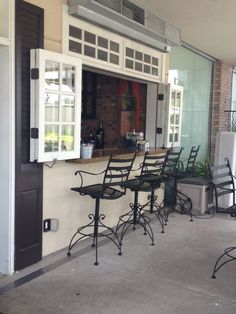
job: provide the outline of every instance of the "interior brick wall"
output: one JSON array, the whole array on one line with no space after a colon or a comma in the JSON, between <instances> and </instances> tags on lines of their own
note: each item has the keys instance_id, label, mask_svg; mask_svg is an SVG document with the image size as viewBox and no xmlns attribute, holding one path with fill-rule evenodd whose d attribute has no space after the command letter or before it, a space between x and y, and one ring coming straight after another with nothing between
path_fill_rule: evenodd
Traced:
<instances>
[{"instance_id":1,"label":"interior brick wall","mask_svg":"<svg viewBox=\"0 0 236 314\"><path fill-rule=\"evenodd\" d=\"M231 108L232 81L233 67L231 64L224 63L223 61L218 61L214 63L213 76L213 84L212 107L212 113L211 136L211 159L215 158L214 157L215 148L216 134L221 131L228 131L230 126L230 114L225 112L225 110L230 110Z\"/></svg>"},{"instance_id":2,"label":"interior brick wall","mask_svg":"<svg viewBox=\"0 0 236 314\"><path fill-rule=\"evenodd\" d=\"M112 147L117 146L121 144L120 129L120 115L119 92L118 94L119 86L119 78L111 77L105 75L97 74L97 85L96 92L97 96L96 109L96 119L82 119L81 134L82 139L88 139L90 133L96 134L100 122L102 122L105 133L105 147ZM140 108L140 130L145 131L146 101L146 84L140 84L141 95Z\"/></svg>"},{"instance_id":3,"label":"interior brick wall","mask_svg":"<svg viewBox=\"0 0 236 314\"><path fill-rule=\"evenodd\" d=\"M111 78L107 76L101 75L97 75L97 86L96 91L97 95L96 110L96 119L82 119L82 126L81 135L83 139L87 139L90 133L96 134L100 122L102 123L105 133L105 146L110 146L108 147L116 146L118 141L119 113L118 88L119 80L115 78Z\"/></svg>"}]
</instances>

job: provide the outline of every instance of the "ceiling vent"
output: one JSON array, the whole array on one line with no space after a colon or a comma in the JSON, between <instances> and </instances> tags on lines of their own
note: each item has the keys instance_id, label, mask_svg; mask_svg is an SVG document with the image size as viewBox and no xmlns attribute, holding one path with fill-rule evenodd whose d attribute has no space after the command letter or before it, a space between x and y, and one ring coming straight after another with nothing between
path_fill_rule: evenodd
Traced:
<instances>
[{"instance_id":1,"label":"ceiling vent","mask_svg":"<svg viewBox=\"0 0 236 314\"><path fill-rule=\"evenodd\" d=\"M181 38L180 30L163 19L156 15L128 0L69 0L69 14L73 15L73 16L82 18L102 26L115 32L131 38L163 51L170 51L171 46L181 45Z\"/></svg>"}]
</instances>

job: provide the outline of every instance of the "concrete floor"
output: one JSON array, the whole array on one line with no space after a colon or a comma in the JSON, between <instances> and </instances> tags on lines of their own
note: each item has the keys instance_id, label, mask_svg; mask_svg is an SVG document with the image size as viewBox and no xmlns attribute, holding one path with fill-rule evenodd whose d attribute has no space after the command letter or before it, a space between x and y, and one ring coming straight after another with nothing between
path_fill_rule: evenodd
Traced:
<instances>
[{"instance_id":1,"label":"concrete floor","mask_svg":"<svg viewBox=\"0 0 236 314\"><path fill-rule=\"evenodd\" d=\"M165 234L161 234L159 225L153 221L152 225L155 235L155 246L150 246L150 239L144 235L141 229L128 233L124 239L122 256L118 256L116 247L110 242L102 241L102 245L99 249L99 266L94 266L94 253L86 241L72 252L72 258L65 257L65 250L46 258L41 262L10 277L0 277L0 288L0 314L32 314L36 313L47 314L142 314L236 314L236 262L229 263L218 272L215 280L211 278L212 269L217 257L225 247L235 245L236 227L236 221L227 215L218 214L212 219L196 219L191 223L188 217L177 214L172 214ZM34 275L35 279L23 283L29 273Z\"/></svg>"}]
</instances>

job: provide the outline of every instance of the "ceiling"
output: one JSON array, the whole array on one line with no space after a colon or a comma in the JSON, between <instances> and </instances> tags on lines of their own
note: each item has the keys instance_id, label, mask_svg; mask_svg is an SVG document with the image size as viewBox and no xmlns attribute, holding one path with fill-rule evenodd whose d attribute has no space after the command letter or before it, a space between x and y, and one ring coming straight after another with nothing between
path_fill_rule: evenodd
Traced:
<instances>
[{"instance_id":1,"label":"ceiling","mask_svg":"<svg viewBox=\"0 0 236 314\"><path fill-rule=\"evenodd\" d=\"M236 66L236 0L136 0L135 2L148 9L153 13L160 16L181 29L182 35L182 41L193 46L215 58L222 60Z\"/></svg>"}]
</instances>

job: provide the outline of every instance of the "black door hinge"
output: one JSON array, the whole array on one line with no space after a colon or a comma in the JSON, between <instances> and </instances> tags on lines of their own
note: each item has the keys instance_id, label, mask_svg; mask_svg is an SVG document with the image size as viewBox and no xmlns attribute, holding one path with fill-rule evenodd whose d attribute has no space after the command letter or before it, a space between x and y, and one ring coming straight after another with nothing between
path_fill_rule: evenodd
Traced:
<instances>
[{"instance_id":1,"label":"black door hinge","mask_svg":"<svg viewBox=\"0 0 236 314\"><path fill-rule=\"evenodd\" d=\"M31 128L31 138L33 139L37 139L38 138L38 134L39 132L38 128Z\"/></svg>"},{"instance_id":2,"label":"black door hinge","mask_svg":"<svg viewBox=\"0 0 236 314\"><path fill-rule=\"evenodd\" d=\"M158 94L158 99L159 101L163 101L164 99L164 94Z\"/></svg>"},{"instance_id":3,"label":"black door hinge","mask_svg":"<svg viewBox=\"0 0 236 314\"><path fill-rule=\"evenodd\" d=\"M31 71L31 79L35 80L38 79L39 79L39 69L37 68L32 68Z\"/></svg>"}]
</instances>

